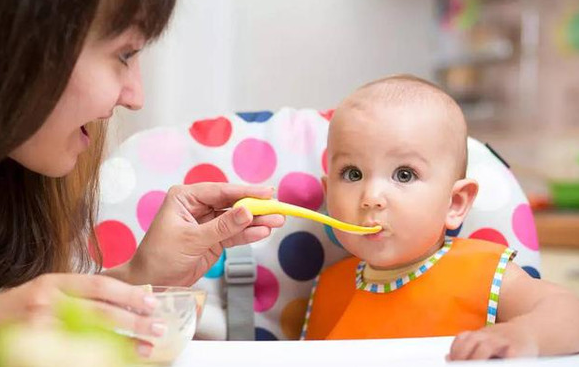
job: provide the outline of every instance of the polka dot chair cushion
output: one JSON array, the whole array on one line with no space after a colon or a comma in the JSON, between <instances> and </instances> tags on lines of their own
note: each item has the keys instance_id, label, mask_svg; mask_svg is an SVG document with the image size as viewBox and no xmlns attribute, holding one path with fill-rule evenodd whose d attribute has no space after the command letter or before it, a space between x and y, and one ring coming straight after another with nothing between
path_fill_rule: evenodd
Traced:
<instances>
[{"instance_id":1,"label":"polka dot chair cushion","mask_svg":"<svg viewBox=\"0 0 579 367\"><path fill-rule=\"evenodd\" d=\"M123 263L131 257L161 204L169 187L181 183L188 184L205 181L276 186L279 200L323 212L325 207L320 177L327 171L326 148L327 129L331 113L305 109L283 108L274 114L267 111L234 114L196 121L188 125L159 127L135 134L122 144L103 165L101 183L101 210L97 232L104 256L104 267L110 267ZM329 227L299 218L288 217L285 227L275 230L269 238L251 245L258 265L254 305L257 340L298 339L313 280L320 270L347 255ZM537 237L530 207L514 176L504 162L484 145L469 138L469 176L480 181L480 193L464 225L449 235L487 239L507 245L519 252L516 261L531 274L538 277L539 261ZM196 285L210 292L198 334L202 338L225 339L225 316L222 297L224 261L224 255Z\"/></svg>"}]
</instances>

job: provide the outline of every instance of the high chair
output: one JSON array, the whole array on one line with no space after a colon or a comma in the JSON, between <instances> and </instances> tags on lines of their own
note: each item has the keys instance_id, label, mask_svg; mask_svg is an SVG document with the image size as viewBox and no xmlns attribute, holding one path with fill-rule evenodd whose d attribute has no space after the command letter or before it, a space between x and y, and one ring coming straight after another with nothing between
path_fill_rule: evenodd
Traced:
<instances>
[{"instance_id":1,"label":"high chair","mask_svg":"<svg viewBox=\"0 0 579 367\"><path fill-rule=\"evenodd\" d=\"M327 170L326 143L328 126L332 111L321 112L310 109L283 108L274 113L267 111L231 114L207 119L199 119L183 125L158 127L137 133L121 144L103 165L101 181L101 209L97 233L103 251L105 268L121 264L130 258L147 230L167 191L172 185L211 181L275 186L278 200L325 212L324 198L320 178ZM298 339L303 321L313 280L322 269L347 255L338 242L331 228L314 222L287 216L285 227L274 230L270 237L262 241L227 251L195 286L208 291L208 299L196 337L204 339L257 340L275 340ZM524 193L504 160L489 147L470 137L468 143L469 152L467 176L479 180L480 190L472 210L461 227L447 235L491 240L517 250L518 254L514 261L532 276L539 277L539 250L533 215Z\"/></svg>"}]
</instances>

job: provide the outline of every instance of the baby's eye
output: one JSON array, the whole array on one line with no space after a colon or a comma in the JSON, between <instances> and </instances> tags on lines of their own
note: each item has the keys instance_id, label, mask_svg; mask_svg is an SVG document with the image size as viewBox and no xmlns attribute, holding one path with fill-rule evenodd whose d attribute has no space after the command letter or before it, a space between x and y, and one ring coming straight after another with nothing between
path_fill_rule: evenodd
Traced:
<instances>
[{"instance_id":1,"label":"baby's eye","mask_svg":"<svg viewBox=\"0 0 579 367\"><path fill-rule=\"evenodd\" d=\"M347 167L342 170L341 174L342 178L346 180L347 181L354 182L359 181L362 179L363 175L361 171L358 168L354 167Z\"/></svg>"},{"instance_id":2,"label":"baby's eye","mask_svg":"<svg viewBox=\"0 0 579 367\"><path fill-rule=\"evenodd\" d=\"M412 169L408 168L398 168L394 173L394 180L402 183L406 183L410 182L416 178L416 174L415 173Z\"/></svg>"}]
</instances>

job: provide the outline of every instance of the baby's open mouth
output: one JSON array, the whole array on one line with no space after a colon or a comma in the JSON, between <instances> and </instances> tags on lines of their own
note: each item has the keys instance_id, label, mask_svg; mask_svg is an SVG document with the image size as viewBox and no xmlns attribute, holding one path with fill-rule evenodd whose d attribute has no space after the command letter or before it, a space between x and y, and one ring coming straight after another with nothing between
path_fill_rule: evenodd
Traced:
<instances>
[{"instance_id":1,"label":"baby's open mouth","mask_svg":"<svg viewBox=\"0 0 579 367\"><path fill-rule=\"evenodd\" d=\"M85 126L83 126L85 125L81 126L81 130L84 135L88 137L89 135L87 130Z\"/></svg>"}]
</instances>

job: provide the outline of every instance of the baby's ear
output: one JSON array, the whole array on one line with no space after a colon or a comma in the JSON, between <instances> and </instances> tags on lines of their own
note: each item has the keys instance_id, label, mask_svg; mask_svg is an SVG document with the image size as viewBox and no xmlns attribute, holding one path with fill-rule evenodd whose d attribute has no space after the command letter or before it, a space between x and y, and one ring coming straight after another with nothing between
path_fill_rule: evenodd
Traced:
<instances>
[{"instance_id":1,"label":"baby's ear","mask_svg":"<svg viewBox=\"0 0 579 367\"><path fill-rule=\"evenodd\" d=\"M327 175L323 175L321 178L321 180L324 196L328 195L327 194Z\"/></svg>"},{"instance_id":2,"label":"baby's ear","mask_svg":"<svg viewBox=\"0 0 579 367\"><path fill-rule=\"evenodd\" d=\"M447 215L445 224L447 229L454 230L459 227L470 210L478 192L478 183L473 179L464 178L466 179L461 179L455 182L453 186Z\"/></svg>"}]
</instances>

